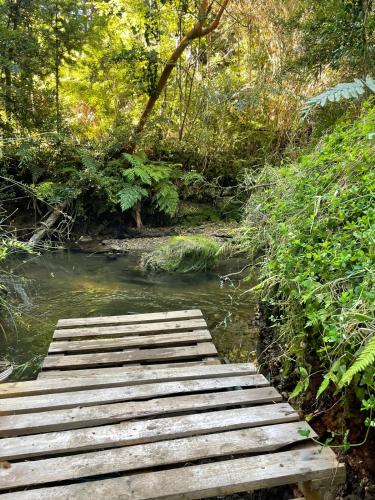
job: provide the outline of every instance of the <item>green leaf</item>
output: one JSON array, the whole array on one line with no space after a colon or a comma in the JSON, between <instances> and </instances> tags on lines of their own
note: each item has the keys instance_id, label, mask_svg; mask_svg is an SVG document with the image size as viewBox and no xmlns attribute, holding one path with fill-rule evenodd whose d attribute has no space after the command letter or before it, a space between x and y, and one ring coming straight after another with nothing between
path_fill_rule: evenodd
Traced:
<instances>
[{"instance_id":1,"label":"green leaf","mask_svg":"<svg viewBox=\"0 0 375 500\"><path fill-rule=\"evenodd\" d=\"M292 392L289 396L289 399L292 399L298 396L304 389L304 383L303 381L299 381L296 386Z\"/></svg>"},{"instance_id":2,"label":"green leaf","mask_svg":"<svg viewBox=\"0 0 375 500\"><path fill-rule=\"evenodd\" d=\"M363 371L369 366L375 362L375 334L362 349L356 359L352 365L344 374L339 383L339 388L341 388L345 385L350 384L350 383L355 375Z\"/></svg>"},{"instance_id":3,"label":"green leaf","mask_svg":"<svg viewBox=\"0 0 375 500\"><path fill-rule=\"evenodd\" d=\"M298 429L298 434L304 437L309 437L311 432L310 429Z\"/></svg>"},{"instance_id":4,"label":"green leaf","mask_svg":"<svg viewBox=\"0 0 375 500\"><path fill-rule=\"evenodd\" d=\"M326 376L324 376L323 380L318 389L316 397L319 398L321 395L327 388L330 382L330 378L327 374Z\"/></svg>"},{"instance_id":5,"label":"green leaf","mask_svg":"<svg viewBox=\"0 0 375 500\"><path fill-rule=\"evenodd\" d=\"M147 196L148 194L147 190L140 186L130 184L126 184L123 188L118 194L120 205L123 212L135 206L142 198Z\"/></svg>"},{"instance_id":6,"label":"green leaf","mask_svg":"<svg viewBox=\"0 0 375 500\"><path fill-rule=\"evenodd\" d=\"M371 91L375 93L375 80L371 76L367 75L365 82L367 86Z\"/></svg>"},{"instance_id":7,"label":"green leaf","mask_svg":"<svg viewBox=\"0 0 375 500\"><path fill-rule=\"evenodd\" d=\"M164 183L159 185L155 197L158 208L163 212L170 216L175 215L178 205L179 198L177 188L171 183Z\"/></svg>"}]
</instances>

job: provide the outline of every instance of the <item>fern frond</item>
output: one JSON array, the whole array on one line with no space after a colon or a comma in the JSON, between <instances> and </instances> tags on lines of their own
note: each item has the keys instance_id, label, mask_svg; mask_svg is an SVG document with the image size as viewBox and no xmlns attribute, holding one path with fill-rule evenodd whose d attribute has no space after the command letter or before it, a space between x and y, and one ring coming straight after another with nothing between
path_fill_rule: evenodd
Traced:
<instances>
[{"instance_id":1,"label":"fern frond","mask_svg":"<svg viewBox=\"0 0 375 500\"><path fill-rule=\"evenodd\" d=\"M139 180L144 184L151 185L152 183L152 179L148 171L148 168L144 165L140 165L123 171L123 175L129 182L133 182Z\"/></svg>"},{"instance_id":2,"label":"fern frond","mask_svg":"<svg viewBox=\"0 0 375 500\"><path fill-rule=\"evenodd\" d=\"M147 156L144 154L134 154L124 153L123 156L133 167L143 166L147 161Z\"/></svg>"},{"instance_id":3,"label":"fern frond","mask_svg":"<svg viewBox=\"0 0 375 500\"><path fill-rule=\"evenodd\" d=\"M94 158L92 154L89 151L85 150L80 150L79 153L80 159L84 167L89 170L95 170L98 168L99 164L96 158Z\"/></svg>"},{"instance_id":4,"label":"fern frond","mask_svg":"<svg viewBox=\"0 0 375 500\"><path fill-rule=\"evenodd\" d=\"M339 102L345 99L357 99L364 94L366 89L368 89L375 94L375 81L371 76L367 76L365 80L361 80L357 78L352 82L346 83L340 83L316 96L312 97L308 99L302 112L302 116L306 116L314 108L318 106L323 107L329 102Z\"/></svg>"},{"instance_id":5,"label":"fern frond","mask_svg":"<svg viewBox=\"0 0 375 500\"><path fill-rule=\"evenodd\" d=\"M175 215L177 210L179 198L178 192L175 186L171 183L163 183L158 186L158 189L155 195L156 204L161 211L170 216Z\"/></svg>"},{"instance_id":6,"label":"fern frond","mask_svg":"<svg viewBox=\"0 0 375 500\"><path fill-rule=\"evenodd\" d=\"M195 184L204 182L205 180L204 176L200 173L195 170L192 170L185 173L181 176L181 179L184 185L188 186L192 184Z\"/></svg>"},{"instance_id":7,"label":"fern frond","mask_svg":"<svg viewBox=\"0 0 375 500\"><path fill-rule=\"evenodd\" d=\"M148 194L147 190L140 186L131 184L125 184L122 190L118 193L118 197L122 211L125 211L133 207L144 197L146 197Z\"/></svg>"},{"instance_id":8,"label":"fern frond","mask_svg":"<svg viewBox=\"0 0 375 500\"><path fill-rule=\"evenodd\" d=\"M159 182L164 180L168 180L171 178L172 174L172 170L171 166L166 164L160 163L153 163L149 165L149 173L152 178L154 182Z\"/></svg>"},{"instance_id":9,"label":"fern frond","mask_svg":"<svg viewBox=\"0 0 375 500\"><path fill-rule=\"evenodd\" d=\"M364 371L368 367L375 362L375 336L372 336L368 343L364 346L360 353L350 368L346 371L341 379L339 384L339 388L342 388L345 384L349 384L352 380L355 375Z\"/></svg>"}]
</instances>

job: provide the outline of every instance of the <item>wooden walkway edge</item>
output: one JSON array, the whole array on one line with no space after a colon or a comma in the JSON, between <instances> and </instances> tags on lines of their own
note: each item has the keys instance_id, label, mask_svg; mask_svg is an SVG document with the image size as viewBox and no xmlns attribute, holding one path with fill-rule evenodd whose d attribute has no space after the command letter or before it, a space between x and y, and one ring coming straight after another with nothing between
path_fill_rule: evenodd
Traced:
<instances>
[{"instance_id":1,"label":"wooden walkway edge","mask_svg":"<svg viewBox=\"0 0 375 500\"><path fill-rule=\"evenodd\" d=\"M38 379L33 381L2 383L0 390L0 498L12 500L31 499L163 499L198 499L294 483L314 484L313 499L317 498L319 485L339 484L344 481L346 471L329 448L322 449L310 439L316 433L298 415L251 363L222 365L201 311L190 310L106 317L66 319L59 320Z\"/></svg>"}]
</instances>

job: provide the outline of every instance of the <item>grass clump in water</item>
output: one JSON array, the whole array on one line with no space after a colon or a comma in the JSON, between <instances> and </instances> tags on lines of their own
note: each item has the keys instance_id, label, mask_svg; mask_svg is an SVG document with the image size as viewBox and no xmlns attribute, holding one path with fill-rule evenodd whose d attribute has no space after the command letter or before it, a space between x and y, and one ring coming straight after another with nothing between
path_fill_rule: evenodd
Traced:
<instances>
[{"instance_id":1,"label":"grass clump in water","mask_svg":"<svg viewBox=\"0 0 375 500\"><path fill-rule=\"evenodd\" d=\"M142 268L145 269L160 272L171 272L182 273L208 271L216 265L218 261L218 255L219 245L211 238L204 236L179 236L171 238L168 242L162 245L143 257L141 264Z\"/></svg>"}]
</instances>

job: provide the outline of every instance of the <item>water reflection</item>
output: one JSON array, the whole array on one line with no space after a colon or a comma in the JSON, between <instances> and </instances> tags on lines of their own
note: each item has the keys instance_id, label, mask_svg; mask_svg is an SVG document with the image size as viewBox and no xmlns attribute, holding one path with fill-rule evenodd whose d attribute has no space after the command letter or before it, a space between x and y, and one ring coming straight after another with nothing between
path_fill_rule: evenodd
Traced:
<instances>
[{"instance_id":1,"label":"water reflection","mask_svg":"<svg viewBox=\"0 0 375 500\"><path fill-rule=\"evenodd\" d=\"M21 320L17 332L11 331L11 327L1 338L0 353L18 365L29 363L21 377L30 377L36 374L38 361L46 354L52 335L54 326L59 318L125 314L196 308L202 309L220 354L233 361L252 361L256 331L250 324L254 308L254 300L251 294L242 294L243 290L237 286L221 285L217 273L178 275L156 274L145 274L137 268L138 257L134 255L120 257L115 260L109 260L103 255L99 256L65 252L47 254L24 262L18 261L15 266L18 274L24 276L19 294L22 311ZM242 268L242 263L238 263L238 269Z\"/></svg>"}]
</instances>

